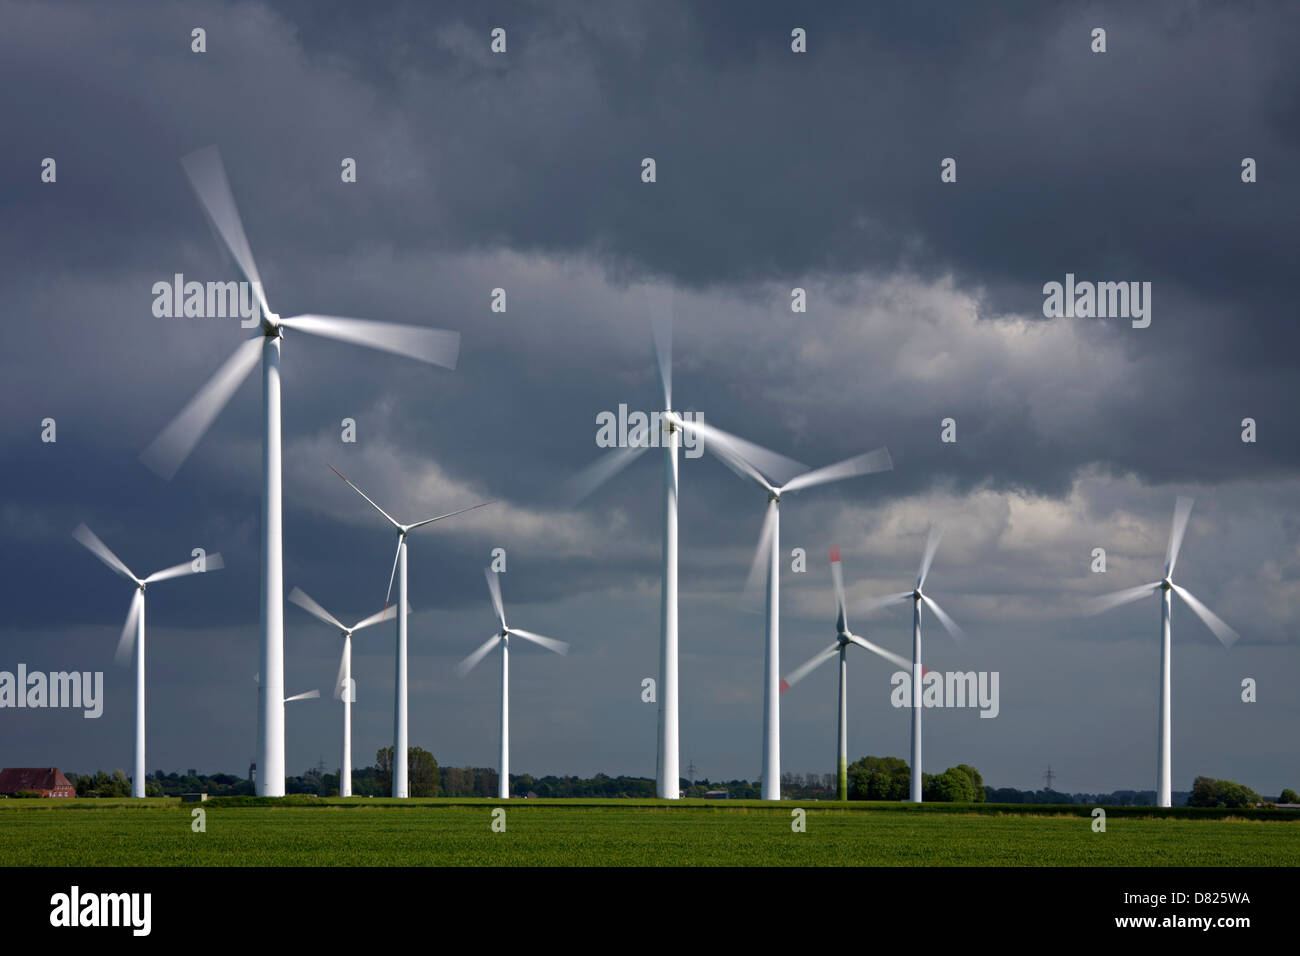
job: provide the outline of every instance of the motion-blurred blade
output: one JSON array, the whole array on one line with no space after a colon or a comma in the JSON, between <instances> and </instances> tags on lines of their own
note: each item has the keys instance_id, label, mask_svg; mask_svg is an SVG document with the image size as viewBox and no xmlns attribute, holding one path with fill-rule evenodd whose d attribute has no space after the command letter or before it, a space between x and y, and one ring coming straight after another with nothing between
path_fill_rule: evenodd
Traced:
<instances>
[{"instance_id":1,"label":"motion-blurred blade","mask_svg":"<svg viewBox=\"0 0 1300 956\"><path fill-rule=\"evenodd\" d=\"M264 313L271 312L262 291L262 282L248 243L219 152L215 146L210 146L189 154L181 159L181 163L209 222L217 233L245 279L252 283Z\"/></svg>"},{"instance_id":2,"label":"motion-blurred blade","mask_svg":"<svg viewBox=\"0 0 1300 956\"><path fill-rule=\"evenodd\" d=\"M918 589L923 588L924 582L927 576L942 536L942 528L935 524L931 524L929 531L925 550L919 571L916 585Z\"/></svg>"},{"instance_id":3,"label":"motion-blurred blade","mask_svg":"<svg viewBox=\"0 0 1300 956\"><path fill-rule=\"evenodd\" d=\"M463 677L488 655L501 641L501 635L496 633L457 665L455 669L458 677Z\"/></svg>"},{"instance_id":4,"label":"motion-blurred blade","mask_svg":"<svg viewBox=\"0 0 1300 956\"><path fill-rule=\"evenodd\" d=\"M351 631L355 632L369 627L375 624L391 620L397 616L398 609L397 605L390 605L384 609L371 615L354 625ZM408 600L408 613L410 613L411 608Z\"/></svg>"},{"instance_id":5,"label":"motion-blurred blade","mask_svg":"<svg viewBox=\"0 0 1300 956\"><path fill-rule=\"evenodd\" d=\"M838 463L798 475L786 483L781 490L783 494L805 488L862 475L892 470L892 460L886 447L882 447Z\"/></svg>"},{"instance_id":6,"label":"motion-blurred blade","mask_svg":"<svg viewBox=\"0 0 1300 956\"><path fill-rule=\"evenodd\" d=\"M1192 610L1226 647L1230 647L1240 639L1240 635L1186 589L1176 584L1173 588Z\"/></svg>"},{"instance_id":7,"label":"motion-blurred blade","mask_svg":"<svg viewBox=\"0 0 1300 956\"><path fill-rule=\"evenodd\" d=\"M1170 537L1167 550L1165 566L1165 576L1172 576L1194 501L1192 498L1180 496L1176 500Z\"/></svg>"},{"instance_id":8,"label":"motion-blurred blade","mask_svg":"<svg viewBox=\"0 0 1300 956\"><path fill-rule=\"evenodd\" d=\"M285 703L307 699L316 699L320 697L319 689L313 689L313 690L292 696L285 699Z\"/></svg>"},{"instance_id":9,"label":"motion-blurred blade","mask_svg":"<svg viewBox=\"0 0 1300 956\"><path fill-rule=\"evenodd\" d=\"M144 594L138 588L132 598L127 617L114 655L115 664L122 665L129 663L131 652L134 646L138 620L144 604Z\"/></svg>"},{"instance_id":10,"label":"motion-blurred blade","mask_svg":"<svg viewBox=\"0 0 1300 956\"><path fill-rule=\"evenodd\" d=\"M886 606L913 597L913 591L899 592L879 597L867 599L855 605L855 611L865 614Z\"/></svg>"},{"instance_id":11,"label":"motion-blurred blade","mask_svg":"<svg viewBox=\"0 0 1300 956\"><path fill-rule=\"evenodd\" d=\"M401 550L404 544L405 536L399 534L398 543L392 568L390 575L390 580L385 602L385 611L391 603L391 594L395 578L395 574L401 554Z\"/></svg>"},{"instance_id":12,"label":"motion-blurred blade","mask_svg":"<svg viewBox=\"0 0 1300 956\"><path fill-rule=\"evenodd\" d=\"M836 629L837 633L847 633L847 628L845 601L845 593L844 589L840 550L837 546L831 546L830 551L831 570L836 601L837 611Z\"/></svg>"},{"instance_id":13,"label":"motion-blurred blade","mask_svg":"<svg viewBox=\"0 0 1300 956\"><path fill-rule=\"evenodd\" d=\"M911 661L897 654L856 635L850 635L849 639L855 644L869 651L894 664L910 674L912 669Z\"/></svg>"},{"instance_id":14,"label":"motion-blurred blade","mask_svg":"<svg viewBox=\"0 0 1300 956\"><path fill-rule=\"evenodd\" d=\"M304 332L392 353L450 369L455 369L460 349L460 336L458 332L391 323L322 315L304 314L280 320L281 325Z\"/></svg>"},{"instance_id":15,"label":"motion-blurred blade","mask_svg":"<svg viewBox=\"0 0 1300 956\"><path fill-rule=\"evenodd\" d=\"M333 626L343 632L348 629L316 601L299 588L295 586L288 596L288 600L302 608L323 622Z\"/></svg>"},{"instance_id":16,"label":"motion-blurred blade","mask_svg":"<svg viewBox=\"0 0 1300 956\"><path fill-rule=\"evenodd\" d=\"M966 638L965 633L941 607L932 599L928 596L923 595L922 600L934 614L953 639L959 643L964 642Z\"/></svg>"},{"instance_id":17,"label":"motion-blurred blade","mask_svg":"<svg viewBox=\"0 0 1300 956\"><path fill-rule=\"evenodd\" d=\"M363 492L353 483L332 466L327 464L327 465L335 474L364 499L396 528L401 531L402 526Z\"/></svg>"},{"instance_id":18,"label":"motion-blurred blade","mask_svg":"<svg viewBox=\"0 0 1300 956\"><path fill-rule=\"evenodd\" d=\"M442 514L413 523L407 527L408 531L451 517L469 512L496 502L494 500L477 504L473 506L448 513Z\"/></svg>"},{"instance_id":19,"label":"motion-blurred blade","mask_svg":"<svg viewBox=\"0 0 1300 956\"><path fill-rule=\"evenodd\" d=\"M598 459L565 481L561 487L561 499L570 506L576 505L591 495L598 488L629 465L651 446L645 445L623 447L607 451Z\"/></svg>"},{"instance_id":20,"label":"motion-blurred blade","mask_svg":"<svg viewBox=\"0 0 1300 956\"><path fill-rule=\"evenodd\" d=\"M780 681L780 692L783 693L806 676L823 663L837 655L840 646L838 641L819 652Z\"/></svg>"},{"instance_id":21,"label":"motion-blurred blade","mask_svg":"<svg viewBox=\"0 0 1300 956\"><path fill-rule=\"evenodd\" d=\"M748 606L754 605L764 591L766 579L770 571L771 549L774 531L778 517L777 508L769 506L766 511L758 542L744 588L743 601Z\"/></svg>"},{"instance_id":22,"label":"motion-blurred blade","mask_svg":"<svg viewBox=\"0 0 1300 956\"><path fill-rule=\"evenodd\" d=\"M140 456L144 464L165 480L170 480L258 361L261 353L264 337L259 335L242 343L194 396L181 412L171 421Z\"/></svg>"},{"instance_id":23,"label":"motion-blurred blade","mask_svg":"<svg viewBox=\"0 0 1300 956\"><path fill-rule=\"evenodd\" d=\"M1160 582L1153 582L1094 598L1085 602L1084 607L1084 614L1091 616L1140 599L1156 591L1160 587Z\"/></svg>"},{"instance_id":24,"label":"motion-blurred blade","mask_svg":"<svg viewBox=\"0 0 1300 956\"><path fill-rule=\"evenodd\" d=\"M505 619L499 581L496 573L489 568L485 568L484 571L490 593L491 599L495 612L502 627L506 627Z\"/></svg>"},{"instance_id":25,"label":"motion-blurred blade","mask_svg":"<svg viewBox=\"0 0 1300 956\"><path fill-rule=\"evenodd\" d=\"M196 559L181 563L154 573L145 578L146 584L192 574L222 569L224 565L224 560L218 551L204 557L202 571L196 570L194 566Z\"/></svg>"},{"instance_id":26,"label":"motion-blurred blade","mask_svg":"<svg viewBox=\"0 0 1300 956\"><path fill-rule=\"evenodd\" d=\"M704 440L706 450L718 456L744 476L748 477L767 490L774 490L774 485L809 470L806 465L731 434L703 421L681 419L680 424L683 429L693 431Z\"/></svg>"},{"instance_id":27,"label":"motion-blurred blade","mask_svg":"<svg viewBox=\"0 0 1300 956\"><path fill-rule=\"evenodd\" d=\"M81 543L111 569L127 579L135 582L136 578L123 562L83 523L72 532L73 537Z\"/></svg>"},{"instance_id":28,"label":"motion-blurred blade","mask_svg":"<svg viewBox=\"0 0 1300 956\"><path fill-rule=\"evenodd\" d=\"M649 311L664 409L672 409L672 325L673 293L671 289L655 288L648 293Z\"/></svg>"},{"instance_id":29,"label":"motion-blurred blade","mask_svg":"<svg viewBox=\"0 0 1300 956\"><path fill-rule=\"evenodd\" d=\"M509 633L533 642L549 650L562 655L567 655L570 646L565 642L556 640L526 630L515 628L510 628Z\"/></svg>"}]
</instances>

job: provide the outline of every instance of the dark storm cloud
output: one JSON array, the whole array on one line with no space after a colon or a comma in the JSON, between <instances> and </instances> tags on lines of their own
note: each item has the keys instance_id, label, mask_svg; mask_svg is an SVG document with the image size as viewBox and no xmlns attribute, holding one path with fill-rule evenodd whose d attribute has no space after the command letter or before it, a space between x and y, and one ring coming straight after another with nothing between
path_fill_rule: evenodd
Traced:
<instances>
[{"instance_id":1,"label":"dark storm cloud","mask_svg":"<svg viewBox=\"0 0 1300 956\"><path fill-rule=\"evenodd\" d=\"M988 644L974 653L934 644L939 660L1006 668L1021 679L1002 716L935 739L935 760L980 755L986 779L1020 773L1064 658L1136 713L1148 704L1148 632L1139 613L1101 628L1129 656L1097 657L1069 602L1101 584L1078 575L1097 542L1115 552L1114 587L1149 579L1161 555L1175 489L1203 494L1189 537L1188 581L1254 644L1283 642L1299 617L1295 480L1293 291L1297 75L1290 63L1300 17L1283 5L878 5L854 3L396 4L302 4L0 4L4 150L0 150L3 434L7 621L16 660L77 648L106 664L130 594L68 535L85 520L139 572L174 563L198 545L227 555L224 572L157 591L159 714L186 712L212 732L202 755L162 725L151 729L151 765L239 768L251 749L258 568L260 383L254 373L169 485L141 467L136 456L245 335L233 322L153 318L151 285L158 280L232 278L177 163L191 149L218 143L273 306L454 328L464 335L456 373L294 333L285 338L286 576L343 616L364 616L381 600L393 552L389 533L325 467L330 462L411 518L496 497L501 504L412 543L412 600L421 611L412 716L452 762L492 762L489 683L447 681L447 669L491 623L480 573L490 547L510 548L506 599L541 630L574 643L574 657L522 666L516 710L549 718L517 733L520 769L651 772L654 715L635 698L640 678L656 669L661 461L649 454L575 512L554 505L555 486L594 457L594 414L622 403L652 409L658 390L638 282L677 287L677 396L715 422L816 467L887 442L897 471L791 498L783 541L808 548L811 573L788 578L786 666L824 642L827 538L843 542L862 595L913 575L926 520L945 519L953 611ZM762 496L710 460L683 462L683 746L717 773L757 774L760 621L735 611L761 519ZM1154 282L1154 322L1143 331L1114 320L1043 320L1041 285L1065 276ZM1105 763L1127 725L1097 745L1074 734L1091 706L1079 690L1048 724L1088 768L1078 788L1143 785L1149 762ZM359 650L358 754L390 734L391 639ZM286 608L291 684L332 680L337 651L320 627ZM825 757L824 701L812 694L788 704L787 750ZM335 712L291 713L291 767L333 752ZM1223 660L1187 628L1195 668L1178 694L1205 693ZM85 770L100 751L62 729L31 745L62 740ZM899 715L875 696L853 718L892 728ZM1231 760L1232 735L1209 728L1205 752ZM509 56L486 53L492 27L508 29ZM810 289L809 314L788 312L793 285ZM959 443L937 442L939 419L958 418ZM342 417L358 419L359 445L337 442ZM39 444L37 422L57 418L60 443ZM508 288L509 313L488 312L488 290ZM789 30L807 28L810 54L789 53ZM1243 446L1239 421L1257 417L1262 441ZM359 183L339 183L341 157L358 158ZM958 184L939 183L939 159L958 159ZM1294 654L1232 667L1294 669ZM1255 575L1267 595L1259 612L1242 596ZM58 184L37 181L45 155L59 159ZM1108 53L1088 52L1091 27L1108 29ZM1261 181L1241 184L1239 161L1257 158ZM208 54L188 51L194 25L208 29ZM658 183L639 183L641 157L658 160ZM902 753L905 729L880 744Z\"/></svg>"}]
</instances>

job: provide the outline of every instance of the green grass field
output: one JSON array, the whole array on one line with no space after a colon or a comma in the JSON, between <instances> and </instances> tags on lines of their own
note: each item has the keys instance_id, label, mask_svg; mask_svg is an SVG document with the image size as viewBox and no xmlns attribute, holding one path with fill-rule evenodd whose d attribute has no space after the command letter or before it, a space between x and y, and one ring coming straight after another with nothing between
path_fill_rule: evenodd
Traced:
<instances>
[{"instance_id":1,"label":"green grass field","mask_svg":"<svg viewBox=\"0 0 1300 956\"><path fill-rule=\"evenodd\" d=\"M1300 814L1255 812L1251 820L1221 812L1160 814L1145 807L1108 810L1106 833L1093 833L1089 808L1000 808L985 806L862 804L764 804L756 802L512 801L506 810L506 832L492 832L492 811L499 801L449 800L384 801L371 799L289 801L275 806L249 799L183 805L177 800L0 800L0 865L167 866L292 865L302 866L620 865L934 866L938 865L1077 866L1300 866ZM806 809L806 832L792 832L792 807ZM191 810L205 809L206 833L193 833Z\"/></svg>"}]
</instances>

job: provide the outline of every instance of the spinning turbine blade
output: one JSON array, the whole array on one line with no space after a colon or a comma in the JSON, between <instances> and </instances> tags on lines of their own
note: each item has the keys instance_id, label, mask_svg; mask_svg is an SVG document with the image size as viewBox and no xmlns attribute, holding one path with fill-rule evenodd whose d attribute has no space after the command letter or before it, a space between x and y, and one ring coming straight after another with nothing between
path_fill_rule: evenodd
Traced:
<instances>
[{"instance_id":1,"label":"spinning turbine blade","mask_svg":"<svg viewBox=\"0 0 1300 956\"><path fill-rule=\"evenodd\" d=\"M146 584L196 573L206 573L207 571L218 570L224 567L224 561L220 553L216 552L204 558L204 572L195 571L194 560L184 562L154 573L144 579Z\"/></svg>"},{"instance_id":2,"label":"spinning turbine blade","mask_svg":"<svg viewBox=\"0 0 1300 956\"><path fill-rule=\"evenodd\" d=\"M313 690L292 696L285 699L285 703L306 699L315 699L320 697L320 693L318 689L313 689Z\"/></svg>"},{"instance_id":3,"label":"spinning turbine blade","mask_svg":"<svg viewBox=\"0 0 1300 956\"><path fill-rule=\"evenodd\" d=\"M114 656L115 664L124 665L129 662L136 634L137 623L144 601L143 591L137 589L132 599L127 617Z\"/></svg>"},{"instance_id":4,"label":"spinning turbine blade","mask_svg":"<svg viewBox=\"0 0 1300 956\"><path fill-rule=\"evenodd\" d=\"M926 595L922 595L922 600L935 615L954 640L960 643L965 641L965 633L935 601Z\"/></svg>"},{"instance_id":5,"label":"spinning turbine blade","mask_svg":"<svg viewBox=\"0 0 1300 956\"><path fill-rule=\"evenodd\" d=\"M913 591L906 591L875 598L868 599L856 605L854 610L864 614L896 602L913 597Z\"/></svg>"},{"instance_id":6,"label":"spinning turbine blade","mask_svg":"<svg viewBox=\"0 0 1300 956\"><path fill-rule=\"evenodd\" d=\"M773 507L766 510L757 546L746 581L743 594L746 601L753 601L765 582L770 560L771 543L776 521L776 511Z\"/></svg>"},{"instance_id":7,"label":"spinning turbine blade","mask_svg":"<svg viewBox=\"0 0 1300 956\"><path fill-rule=\"evenodd\" d=\"M683 429L693 431L706 441L706 449L717 455L735 471L754 481L766 490L774 490L770 479L779 481L808 470L806 465L735 436L705 422L681 419L679 423Z\"/></svg>"},{"instance_id":8,"label":"spinning turbine blade","mask_svg":"<svg viewBox=\"0 0 1300 956\"><path fill-rule=\"evenodd\" d=\"M501 640L501 635L496 633L456 666L455 671L459 677L463 677L488 655Z\"/></svg>"},{"instance_id":9,"label":"spinning turbine blade","mask_svg":"<svg viewBox=\"0 0 1300 956\"><path fill-rule=\"evenodd\" d=\"M912 665L910 661L895 653L866 640L856 635L850 635L849 640L861 647L896 665L910 674L912 670Z\"/></svg>"},{"instance_id":10,"label":"spinning turbine blade","mask_svg":"<svg viewBox=\"0 0 1300 956\"><path fill-rule=\"evenodd\" d=\"M1194 502L1192 498L1179 496L1176 500L1171 532L1166 556L1165 569L1166 576L1172 576L1176 562Z\"/></svg>"},{"instance_id":11,"label":"spinning turbine blade","mask_svg":"<svg viewBox=\"0 0 1300 956\"><path fill-rule=\"evenodd\" d=\"M843 633L847 631L845 603L845 595L842 570L840 562L840 549L836 546L832 546L830 550L831 570L837 608L837 620L836 625L837 633Z\"/></svg>"},{"instance_id":12,"label":"spinning turbine blade","mask_svg":"<svg viewBox=\"0 0 1300 956\"><path fill-rule=\"evenodd\" d=\"M942 535L942 530L939 526L932 524L929 530L926 546L917 579L917 588L923 588L924 583L941 539Z\"/></svg>"},{"instance_id":13,"label":"spinning turbine blade","mask_svg":"<svg viewBox=\"0 0 1300 956\"><path fill-rule=\"evenodd\" d=\"M886 447L882 447L835 464L801 474L788 481L781 489L783 494L809 487L856 476L892 470L892 460Z\"/></svg>"},{"instance_id":14,"label":"spinning turbine blade","mask_svg":"<svg viewBox=\"0 0 1300 956\"><path fill-rule=\"evenodd\" d=\"M351 630L354 632L367 628L378 623L393 619L398 613L398 605L392 605L380 611L373 614L354 625ZM408 601L408 613L412 612Z\"/></svg>"},{"instance_id":15,"label":"spinning turbine blade","mask_svg":"<svg viewBox=\"0 0 1300 956\"><path fill-rule=\"evenodd\" d=\"M181 163L205 214L246 280L252 283L264 313L271 312L262 291L262 283L248 243L219 152L215 146L209 146L189 154L181 159Z\"/></svg>"},{"instance_id":16,"label":"spinning turbine blade","mask_svg":"<svg viewBox=\"0 0 1300 956\"><path fill-rule=\"evenodd\" d=\"M288 597L289 601L296 604L323 622L331 625L344 632L348 629L317 602L295 585Z\"/></svg>"},{"instance_id":17,"label":"spinning turbine blade","mask_svg":"<svg viewBox=\"0 0 1300 956\"><path fill-rule=\"evenodd\" d=\"M171 421L140 456L144 464L165 480L170 480L258 361L261 353L264 337L259 335L242 343L194 396L181 412Z\"/></svg>"},{"instance_id":18,"label":"spinning turbine blade","mask_svg":"<svg viewBox=\"0 0 1300 956\"><path fill-rule=\"evenodd\" d=\"M817 667L826 661L837 655L840 645L838 641L819 652L780 681L780 692L783 693L810 673Z\"/></svg>"},{"instance_id":19,"label":"spinning turbine blade","mask_svg":"<svg viewBox=\"0 0 1300 956\"><path fill-rule=\"evenodd\" d=\"M595 461L565 481L561 487L561 499L572 507L588 497L602 485L633 462L651 446L645 444L623 447L607 452Z\"/></svg>"},{"instance_id":20,"label":"spinning turbine blade","mask_svg":"<svg viewBox=\"0 0 1300 956\"><path fill-rule=\"evenodd\" d=\"M484 571L490 593L493 606L496 614L502 627L506 627L502 600L499 582L495 572L492 572L490 568L485 568Z\"/></svg>"},{"instance_id":21,"label":"spinning turbine blade","mask_svg":"<svg viewBox=\"0 0 1300 956\"><path fill-rule=\"evenodd\" d=\"M1084 605L1084 614L1089 615L1095 615L1114 608L1140 599L1154 592L1160 585L1160 581L1123 590L1089 600Z\"/></svg>"},{"instance_id":22,"label":"spinning turbine blade","mask_svg":"<svg viewBox=\"0 0 1300 956\"><path fill-rule=\"evenodd\" d=\"M395 578L395 574L401 554L401 550L404 543L404 535L399 535L398 544L390 576L390 580L385 602L385 611L388 607L391 600L391 592Z\"/></svg>"},{"instance_id":23,"label":"spinning turbine blade","mask_svg":"<svg viewBox=\"0 0 1300 956\"><path fill-rule=\"evenodd\" d=\"M94 554L111 569L132 582L136 581L135 576L119 558L83 523L72 532L73 537Z\"/></svg>"},{"instance_id":24,"label":"spinning turbine blade","mask_svg":"<svg viewBox=\"0 0 1300 956\"><path fill-rule=\"evenodd\" d=\"M671 289L654 289L648 295L651 324L664 409L672 409L672 316L673 294Z\"/></svg>"},{"instance_id":25,"label":"spinning turbine blade","mask_svg":"<svg viewBox=\"0 0 1300 956\"><path fill-rule=\"evenodd\" d=\"M1180 595L1191 609L1215 635L1225 647L1230 647L1239 639L1239 635L1228 625L1186 589L1178 585L1174 585L1173 590Z\"/></svg>"},{"instance_id":26,"label":"spinning turbine blade","mask_svg":"<svg viewBox=\"0 0 1300 956\"><path fill-rule=\"evenodd\" d=\"M397 529L401 530L402 526L355 485L348 479L330 465L327 465L335 474L362 497Z\"/></svg>"},{"instance_id":27,"label":"spinning turbine blade","mask_svg":"<svg viewBox=\"0 0 1300 956\"><path fill-rule=\"evenodd\" d=\"M450 369L456 368L460 346L460 334L456 332L407 325L323 315L305 314L280 320L281 325L307 333L368 347L415 359Z\"/></svg>"},{"instance_id":28,"label":"spinning turbine blade","mask_svg":"<svg viewBox=\"0 0 1300 956\"><path fill-rule=\"evenodd\" d=\"M472 511L490 504L495 503L495 500L481 503L452 512L439 515L411 524L407 528L408 531L417 529L418 528L443 519Z\"/></svg>"},{"instance_id":29,"label":"spinning turbine blade","mask_svg":"<svg viewBox=\"0 0 1300 956\"><path fill-rule=\"evenodd\" d=\"M549 650L562 655L567 655L569 648L567 643L549 638L523 629L510 628L509 633L533 642Z\"/></svg>"}]
</instances>

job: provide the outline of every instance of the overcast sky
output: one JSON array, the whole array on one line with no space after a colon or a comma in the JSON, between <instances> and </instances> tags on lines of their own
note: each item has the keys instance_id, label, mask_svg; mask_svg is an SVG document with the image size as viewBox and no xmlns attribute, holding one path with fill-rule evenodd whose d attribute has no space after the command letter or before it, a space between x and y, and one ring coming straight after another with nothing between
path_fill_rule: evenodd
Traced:
<instances>
[{"instance_id":1,"label":"overcast sky","mask_svg":"<svg viewBox=\"0 0 1300 956\"><path fill-rule=\"evenodd\" d=\"M283 352L285 578L349 621L382 607L394 540L376 515L326 469L331 463L406 522L492 498L499 503L411 534L411 740L446 765L496 765L498 658L458 680L451 669L495 627L481 571L496 546L509 554L502 586L511 623L572 643L567 659L521 647L512 658L512 771L654 775L656 714L639 689L658 669L661 461L649 454L575 509L556 503L559 484L596 458L596 414L658 406L646 289L675 290L675 403L731 431L815 467L886 444L897 470L788 496L783 505L782 670L788 672L835 636L827 547L840 545L851 601L905 588L914 579L930 521L946 528L927 588L970 635L963 646L927 627L929 668L1000 672L1001 711L927 710L925 770L972 763L992 786L1038 787L1049 763L1062 791L1154 788L1160 614L1156 597L1085 619L1086 598L1159 578L1176 495L1196 498L1177 578L1242 634L1229 651L1180 602L1174 602L1173 789L1202 774L1239 780L1268 795L1300 782L1294 747L1300 673L1300 431L1295 423L1295 296L1300 12L1288 4L1026 4L698 3L343 3L0 3L0 154L3 447L0 669L104 671L107 703L98 721L74 711L0 710L0 765L131 768L135 675L111 662L131 591L69 535L83 521L140 575L185 560L194 546L224 553L227 568L148 591L148 768L246 772L255 750L260 498L260 379L251 376L170 484L143 467L139 454L247 334L234 319L154 317L154 282L238 278L208 229L178 160L199 147L218 145L273 307L457 329L463 346L455 372L290 331ZM760 770L763 624L740 594L761 524L764 497L708 456L681 462L681 759L701 776L756 778ZM288 772L338 763L341 706L330 698L340 640L293 605L285 605L286 693L321 687L323 699L288 705ZM826 666L782 697L783 770L831 772L835 754L835 668ZM891 665L856 651L849 664L849 753L907 756L909 714L889 705ZM355 638L354 752L359 766L392 741L394 631L391 624ZM1078 280L1151 282L1151 320L1043 317L1043 284ZM907 655L911 616L905 609L849 617L854 631ZM492 28L506 29L507 53L489 52ZM357 160L357 183L340 182L343 157ZM494 287L507 289L508 312L489 310ZM1242 679L1258 681L1258 703L1241 702ZM957 182L939 181L943 158L957 159ZM807 54L790 51L793 28L807 30ZM793 287L807 290L807 313L790 311ZM207 53L191 52L192 28L207 30ZM657 183L641 182L642 158L656 159ZM344 417L356 419L357 443L340 442ZM1257 161L1258 182L1242 183L1242 158ZM807 572L789 570L794 547L807 550ZM1089 571L1096 547L1107 550L1106 574ZM41 182L43 158L57 160L57 182ZM957 420L956 444L939 440L946 417ZM1257 420L1258 441L1242 443L1244 417ZM57 420L57 442L40 441L45 417ZM1106 53L1091 52L1093 28L1106 29Z\"/></svg>"}]
</instances>

